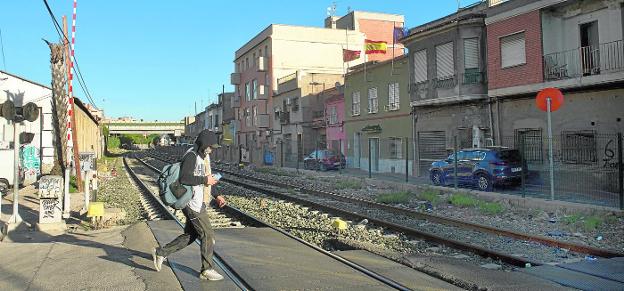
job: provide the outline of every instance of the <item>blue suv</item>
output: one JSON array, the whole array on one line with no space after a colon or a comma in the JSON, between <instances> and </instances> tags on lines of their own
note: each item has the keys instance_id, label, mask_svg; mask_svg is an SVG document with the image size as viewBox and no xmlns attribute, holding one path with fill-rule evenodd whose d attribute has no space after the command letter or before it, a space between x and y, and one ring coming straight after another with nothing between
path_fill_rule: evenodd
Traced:
<instances>
[{"instance_id":1,"label":"blue suv","mask_svg":"<svg viewBox=\"0 0 624 291\"><path fill-rule=\"evenodd\" d=\"M489 148L485 149L465 149L457 152L457 178L458 184L476 186L479 190L486 191L491 191L494 185L513 184L519 184L523 170L523 166L521 160L521 155L518 150L502 148ZM449 185L454 183L454 154L451 154L447 159L433 162L429 171L431 180L434 185Z\"/></svg>"}]
</instances>

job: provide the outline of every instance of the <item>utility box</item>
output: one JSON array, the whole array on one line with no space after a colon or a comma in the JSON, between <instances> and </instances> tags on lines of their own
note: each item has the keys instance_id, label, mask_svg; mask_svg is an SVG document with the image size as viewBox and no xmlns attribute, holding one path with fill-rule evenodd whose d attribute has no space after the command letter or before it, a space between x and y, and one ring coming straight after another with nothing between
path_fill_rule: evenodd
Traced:
<instances>
[{"instance_id":1,"label":"utility box","mask_svg":"<svg viewBox=\"0 0 624 291\"><path fill-rule=\"evenodd\" d=\"M51 175L42 177L39 182L39 189L38 193L40 202L39 215L39 224L58 223L62 222L62 205L61 200L63 196L64 187L63 178L60 176L53 176Z\"/></svg>"}]
</instances>

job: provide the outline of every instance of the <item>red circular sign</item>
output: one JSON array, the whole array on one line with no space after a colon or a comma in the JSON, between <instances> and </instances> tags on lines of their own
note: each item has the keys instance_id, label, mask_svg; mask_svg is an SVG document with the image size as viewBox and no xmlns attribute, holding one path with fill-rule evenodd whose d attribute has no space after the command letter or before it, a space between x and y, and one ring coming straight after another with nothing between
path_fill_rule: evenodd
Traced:
<instances>
[{"instance_id":1,"label":"red circular sign","mask_svg":"<svg viewBox=\"0 0 624 291\"><path fill-rule=\"evenodd\" d=\"M555 88L545 88L538 93L536 100L536 104L539 109L543 111L547 111L547 99L550 98L551 102L551 113L557 110L564 104L564 99L563 95L561 91Z\"/></svg>"}]
</instances>

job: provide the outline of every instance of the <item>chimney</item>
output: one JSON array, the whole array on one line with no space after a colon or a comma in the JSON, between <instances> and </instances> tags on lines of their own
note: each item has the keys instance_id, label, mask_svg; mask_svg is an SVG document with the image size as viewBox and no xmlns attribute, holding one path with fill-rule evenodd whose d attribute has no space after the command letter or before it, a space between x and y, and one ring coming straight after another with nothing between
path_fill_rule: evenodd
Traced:
<instances>
[{"instance_id":1,"label":"chimney","mask_svg":"<svg viewBox=\"0 0 624 291\"><path fill-rule=\"evenodd\" d=\"M337 29L336 28L336 22L339 18L340 17L332 16L328 16L325 20L325 28Z\"/></svg>"}]
</instances>

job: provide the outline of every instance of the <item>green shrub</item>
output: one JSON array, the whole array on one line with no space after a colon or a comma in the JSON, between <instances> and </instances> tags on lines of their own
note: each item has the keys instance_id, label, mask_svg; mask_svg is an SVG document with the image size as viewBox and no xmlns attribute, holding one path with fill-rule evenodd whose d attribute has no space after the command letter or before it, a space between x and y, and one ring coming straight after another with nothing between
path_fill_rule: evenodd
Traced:
<instances>
[{"instance_id":1,"label":"green shrub","mask_svg":"<svg viewBox=\"0 0 624 291\"><path fill-rule=\"evenodd\" d=\"M579 214L574 214L572 215L563 217L562 221L566 224L571 225L575 224L583 217Z\"/></svg>"},{"instance_id":2,"label":"green shrub","mask_svg":"<svg viewBox=\"0 0 624 291\"><path fill-rule=\"evenodd\" d=\"M449 201L452 205L460 207L473 207L478 205L478 200L467 194L453 194L449 199Z\"/></svg>"},{"instance_id":3,"label":"green shrub","mask_svg":"<svg viewBox=\"0 0 624 291\"><path fill-rule=\"evenodd\" d=\"M292 177L296 176L296 174L276 168L268 167L259 167L261 168L256 168L255 171L258 172L279 176L285 176Z\"/></svg>"},{"instance_id":4,"label":"green shrub","mask_svg":"<svg viewBox=\"0 0 624 291\"><path fill-rule=\"evenodd\" d=\"M336 183L335 187L340 190L345 189L361 189L362 187L362 185L360 181L350 180L341 180Z\"/></svg>"},{"instance_id":5,"label":"green shrub","mask_svg":"<svg viewBox=\"0 0 624 291\"><path fill-rule=\"evenodd\" d=\"M479 210L483 213L490 215L494 215L499 214L505 211L505 208L500 204L496 202L480 202L479 205Z\"/></svg>"},{"instance_id":6,"label":"green shrub","mask_svg":"<svg viewBox=\"0 0 624 291\"><path fill-rule=\"evenodd\" d=\"M587 217L584 221L583 227L584 225L585 230L589 231L590 230L594 230L598 228L603 222L603 219L599 217L595 216L590 216L592 217Z\"/></svg>"},{"instance_id":7,"label":"green shrub","mask_svg":"<svg viewBox=\"0 0 624 291\"><path fill-rule=\"evenodd\" d=\"M121 143L120 139L118 137L114 136L109 136L107 140L107 148L110 149L116 149L120 147Z\"/></svg>"},{"instance_id":8,"label":"green shrub","mask_svg":"<svg viewBox=\"0 0 624 291\"><path fill-rule=\"evenodd\" d=\"M72 193L77 193L78 191L77 183L76 180L76 176L70 176L69 188L69 192Z\"/></svg>"},{"instance_id":9,"label":"green shrub","mask_svg":"<svg viewBox=\"0 0 624 291\"><path fill-rule=\"evenodd\" d=\"M432 189L427 189L419 193L419 198L430 202L431 204L436 205L440 203L441 201L441 199L437 191Z\"/></svg>"},{"instance_id":10,"label":"green shrub","mask_svg":"<svg viewBox=\"0 0 624 291\"><path fill-rule=\"evenodd\" d=\"M413 193L404 191L405 192L401 192L389 193L381 194L376 197L376 201L379 203L392 204L403 203L407 203L414 195Z\"/></svg>"}]
</instances>

